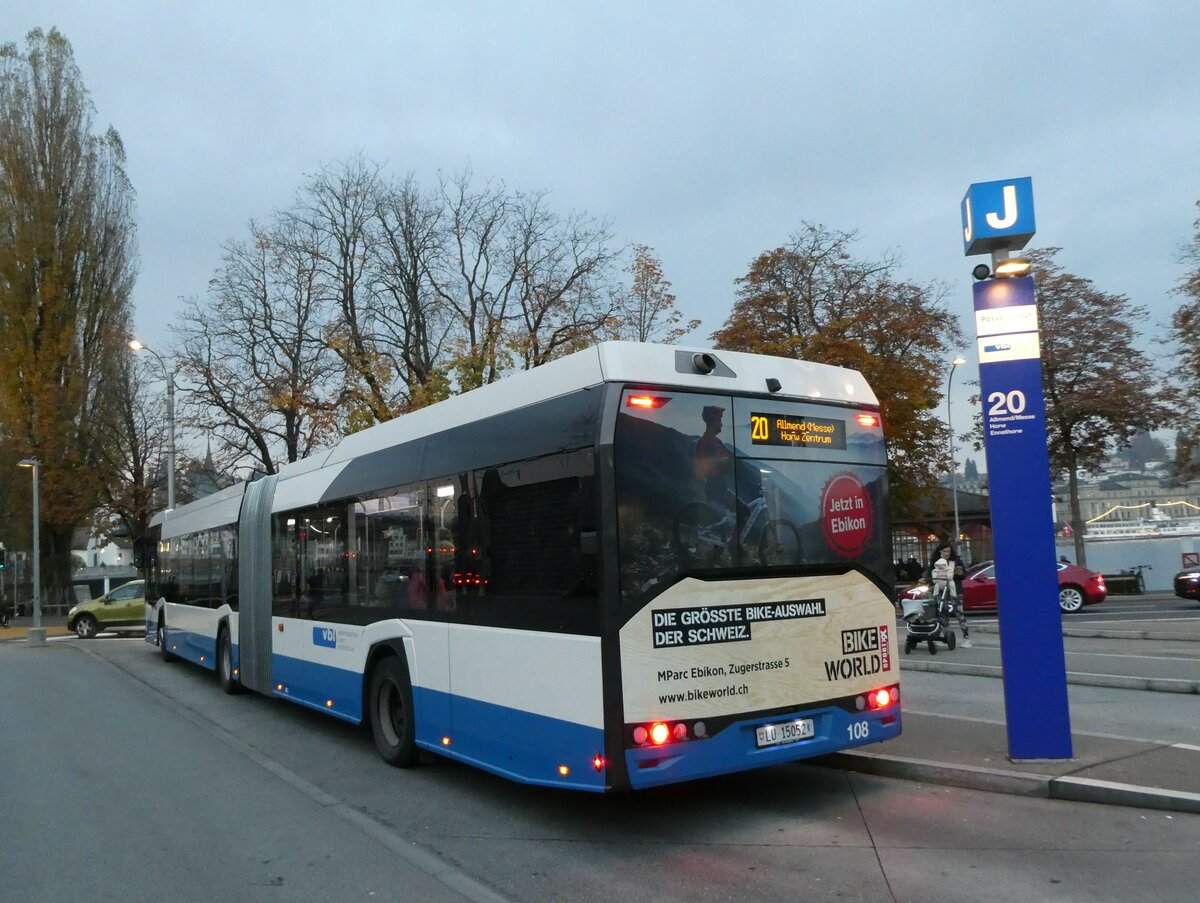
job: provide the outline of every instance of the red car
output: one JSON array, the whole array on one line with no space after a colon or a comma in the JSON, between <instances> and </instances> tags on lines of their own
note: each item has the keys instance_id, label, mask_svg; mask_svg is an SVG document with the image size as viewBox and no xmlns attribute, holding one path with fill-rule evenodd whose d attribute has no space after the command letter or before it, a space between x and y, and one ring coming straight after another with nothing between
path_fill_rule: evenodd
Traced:
<instances>
[{"instance_id":1,"label":"red car","mask_svg":"<svg viewBox=\"0 0 1200 903\"><path fill-rule=\"evenodd\" d=\"M1079 611L1085 604L1095 604L1105 601L1107 590L1102 574L1080 566L1058 562L1059 604L1062 611L1068 613ZM997 595L994 562L987 561L971 566L963 580L963 610L994 610L997 606ZM904 593L906 598L921 599L930 592L929 584L921 583Z\"/></svg>"}]
</instances>

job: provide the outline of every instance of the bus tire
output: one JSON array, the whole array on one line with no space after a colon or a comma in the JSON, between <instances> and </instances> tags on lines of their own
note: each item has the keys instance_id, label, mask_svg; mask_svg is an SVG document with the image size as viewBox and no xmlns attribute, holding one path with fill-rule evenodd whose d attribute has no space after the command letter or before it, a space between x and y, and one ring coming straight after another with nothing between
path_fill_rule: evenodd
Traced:
<instances>
[{"instance_id":1,"label":"bus tire","mask_svg":"<svg viewBox=\"0 0 1200 903\"><path fill-rule=\"evenodd\" d=\"M177 660L177 656L170 652L167 647L167 636L166 631L165 618L160 617L157 623L156 634L156 642L159 647L163 660L169 663Z\"/></svg>"},{"instance_id":2,"label":"bus tire","mask_svg":"<svg viewBox=\"0 0 1200 903\"><path fill-rule=\"evenodd\" d=\"M418 762L415 733L412 686L405 663L398 657L390 655L378 662L371 674L368 697L368 709L373 739L382 759L390 765L403 768L411 767Z\"/></svg>"},{"instance_id":3,"label":"bus tire","mask_svg":"<svg viewBox=\"0 0 1200 903\"><path fill-rule=\"evenodd\" d=\"M222 625L219 631L217 643L216 670L221 689L227 694L233 695L240 692L241 686L238 680L233 674L232 657L232 646L229 629L226 625Z\"/></svg>"}]
</instances>

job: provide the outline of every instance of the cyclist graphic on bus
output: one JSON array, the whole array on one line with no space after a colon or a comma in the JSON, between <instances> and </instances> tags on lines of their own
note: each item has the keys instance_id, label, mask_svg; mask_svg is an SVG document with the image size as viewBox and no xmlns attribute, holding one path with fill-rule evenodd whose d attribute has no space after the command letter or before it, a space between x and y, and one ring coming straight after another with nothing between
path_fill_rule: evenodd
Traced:
<instances>
[{"instance_id":1,"label":"cyclist graphic on bus","mask_svg":"<svg viewBox=\"0 0 1200 903\"><path fill-rule=\"evenodd\" d=\"M800 539L796 526L789 521L769 518L761 480L751 483L749 475L744 478L743 491L753 499L746 503L734 490L734 454L721 438L725 408L717 405L705 405L701 412L705 430L694 445L693 474L703 486L705 502L693 502L683 506L676 517L675 539L678 556L688 563L710 566L730 563L735 546L756 552L757 561L743 560L742 564L796 564L800 558Z\"/></svg>"},{"instance_id":2,"label":"cyclist graphic on bus","mask_svg":"<svg viewBox=\"0 0 1200 903\"><path fill-rule=\"evenodd\" d=\"M733 512L737 507L737 499L732 488L733 454L719 437L723 427L724 407L709 404L702 409L704 432L695 444L694 473L704 486L706 499L716 506L723 506Z\"/></svg>"}]
</instances>

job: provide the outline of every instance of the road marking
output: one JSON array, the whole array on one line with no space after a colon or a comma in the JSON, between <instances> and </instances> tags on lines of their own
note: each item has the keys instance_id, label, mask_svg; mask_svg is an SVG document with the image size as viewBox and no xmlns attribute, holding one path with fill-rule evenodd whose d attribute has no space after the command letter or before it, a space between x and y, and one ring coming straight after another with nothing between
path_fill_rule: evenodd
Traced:
<instances>
[{"instance_id":1,"label":"road marking","mask_svg":"<svg viewBox=\"0 0 1200 903\"><path fill-rule=\"evenodd\" d=\"M124 675L149 694L155 697L175 715L195 726L272 774L326 810L374 839L411 865L474 903L512 903L511 899L484 884L468 871L449 862L439 853L404 835L324 790L235 734L190 705L180 701L116 661L102 656L91 650L89 642L74 645L103 665Z\"/></svg>"},{"instance_id":2,"label":"road marking","mask_svg":"<svg viewBox=\"0 0 1200 903\"><path fill-rule=\"evenodd\" d=\"M1126 659L1138 659L1157 660L1179 662L1187 662L1196 661L1197 656L1151 656L1114 653L1087 652L1066 650L1067 655L1103 657L1110 657ZM1193 650L1187 650L1189 653Z\"/></svg>"},{"instance_id":3,"label":"road marking","mask_svg":"<svg viewBox=\"0 0 1200 903\"><path fill-rule=\"evenodd\" d=\"M1064 626L1073 626L1103 624L1140 623L1148 621L1144 618L1099 618L1091 620L1075 620ZM1149 620L1151 624L1178 622L1197 622L1196 616L1186 617L1158 618ZM1172 614L1175 612L1163 612Z\"/></svg>"},{"instance_id":4,"label":"road marking","mask_svg":"<svg viewBox=\"0 0 1200 903\"><path fill-rule=\"evenodd\" d=\"M1200 746L1194 746L1184 743L1173 743L1167 740L1079 730L1073 730L1071 735L1143 743L1164 747L1172 747L1200 751ZM905 706L902 710L903 713L936 718L1002 726L1007 726L1007 721L1003 719L994 719L966 716L960 716L914 709Z\"/></svg>"}]
</instances>

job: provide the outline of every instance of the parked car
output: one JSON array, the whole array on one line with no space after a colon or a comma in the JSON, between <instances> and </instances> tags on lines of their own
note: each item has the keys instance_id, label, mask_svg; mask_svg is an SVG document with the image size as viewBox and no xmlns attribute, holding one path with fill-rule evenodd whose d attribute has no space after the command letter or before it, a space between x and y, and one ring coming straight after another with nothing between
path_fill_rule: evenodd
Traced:
<instances>
[{"instance_id":1,"label":"parked car","mask_svg":"<svg viewBox=\"0 0 1200 903\"><path fill-rule=\"evenodd\" d=\"M67 627L83 639L94 637L97 633L110 630L136 629L142 631L145 626L145 580L135 580L124 584L96 599L76 605L69 610Z\"/></svg>"},{"instance_id":2,"label":"parked car","mask_svg":"<svg viewBox=\"0 0 1200 903\"><path fill-rule=\"evenodd\" d=\"M1187 599L1200 599L1200 568L1190 568L1175 574L1173 585L1176 596Z\"/></svg>"},{"instance_id":3,"label":"parked car","mask_svg":"<svg viewBox=\"0 0 1200 903\"><path fill-rule=\"evenodd\" d=\"M1058 562L1059 603L1061 610L1066 613L1078 611L1086 604L1095 604L1105 601L1107 591L1102 574L1077 565ZM963 580L963 606L965 611L980 610L994 610L997 606L997 593L994 562L986 561L970 566ZM921 599L931 591L928 583L921 583L905 592L904 598Z\"/></svg>"}]
</instances>

